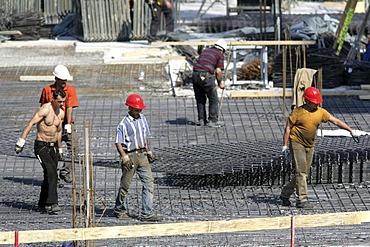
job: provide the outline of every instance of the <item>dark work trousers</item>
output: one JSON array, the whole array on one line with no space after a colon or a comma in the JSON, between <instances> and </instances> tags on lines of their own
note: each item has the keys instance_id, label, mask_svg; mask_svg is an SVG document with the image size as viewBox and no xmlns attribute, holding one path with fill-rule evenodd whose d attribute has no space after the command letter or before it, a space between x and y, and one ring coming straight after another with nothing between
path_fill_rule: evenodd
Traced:
<instances>
[{"instance_id":1,"label":"dark work trousers","mask_svg":"<svg viewBox=\"0 0 370 247\"><path fill-rule=\"evenodd\" d=\"M206 107L207 97L209 101L209 116L208 120L214 122L218 122L218 103L217 86L215 82L215 76L207 72L198 72L194 71L192 79L196 102L197 106L198 116L198 120L201 121L207 122L207 116Z\"/></svg>"},{"instance_id":2,"label":"dark work trousers","mask_svg":"<svg viewBox=\"0 0 370 247\"><path fill-rule=\"evenodd\" d=\"M150 32L149 39L151 39L155 38L160 27L161 15L161 13L163 13L165 17L166 27L166 31L167 33L175 31L174 30L174 21L173 16L172 9L168 9L166 4L164 3L163 2L161 6L158 5L156 1L154 3L154 8L158 9L157 10L157 14L155 15L152 14L152 18L150 28Z\"/></svg>"},{"instance_id":3,"label":"dark work trousers","mask_svg":"<svg viewBox=\"0 0 370 247\"><path fill-rule=\"evenodd\" d=\"M64 158L65 160L64 165L60 170L60 175L65 176L70 174L71 173L72 165L71 161L72 159L72 142L73 144L74 158L78 157L79 151L79 146L78 137L74 127L74 123L71 123L72 127L73 134L73 138L71 133L67 133L63 126L62 141L66 143L67 148L67 152L65 154Z\"/></svg>"},{"instance_id":4,"label":"dark work trousers","mask_svg":"<svg viewBox=\"0 0 370 247\"><path fill-rule=\"evenodd\" d=\"M34 152L40 163L43 169L44 180L42 181L40 196L38 204L40 206L58 204L58 199L57 188L58 180L57 169L58 159L56 151L57 145L56 143L48 143L36 140L34 144Z\"/></svg>"}]
</instances>

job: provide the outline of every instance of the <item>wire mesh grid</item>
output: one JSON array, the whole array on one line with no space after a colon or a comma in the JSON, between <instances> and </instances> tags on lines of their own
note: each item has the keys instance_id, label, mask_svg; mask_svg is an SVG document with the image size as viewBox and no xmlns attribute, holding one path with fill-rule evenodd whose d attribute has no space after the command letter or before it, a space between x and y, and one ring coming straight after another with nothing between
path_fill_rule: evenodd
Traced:
<instances>
[{"instance_id":1,"label":"wire mesh grid","mask_svg":"<svg viewBox=\"0 0 370 247\"><path fill-rule=\"evenodd\" d=\"M153 165L155 180L155 211L165 216L165 222L179 222L278 216L308 213L294 208L282 207L279 202L280 187L289 177L291 171L278 169L272 173L270 167L282 163L279 153L284 125L282 114L283 99L279 98L261 98L223 99L221 119L226 125L217 129L195 125L196 111L194 98L157 97L158 93L151 91L141 91L148 109L143 112L149 120L152 136L150 140L158 159ZM18 75L26 73L46 73L51 70L50 66L36 67L1 67L2 74L9 75L2 82L1 98L0 165L2 185L0 189L0 227L2 231L64 228L71 227L72 216L71 185L65 184L58 190L62 214L55 216L41 214L37 210L37 201L42 178L42 169L34 156L31 143L35 136L35 128L30 134L25 148L21 155L15 155L13 148L22 128L38 108L39 94L45 82L27 83L17 81ZM140 214L141 186L139 179L135 177L128 196L128 209L133 218L122 222L111 215L121 174L114 144L115 129L120 120L127 112L124 101L129 92L125 89L124 73L120 74L121 67L110 67L106 73L106 67L98 68L80 65L72 68L76 75L72 85L76 86L79 95L80 105L75 111L76 127L81 139L83 119L92 119L91 145L95 170L96 209L98 226L131 225L140 224L136 217ZM368 161L368 137L362 138L360 144L355 144L350 137L331 137L318 139L315 162L319 165L313 167L309 189L310 198L315 207L312 213L344 212L368 210L370 199L367 165ZM150 237L126 239L111 239L95 241L98 246L129 246L151 245L206 246L210 245L235 246L289 246L289 230L271 230L266 238L266 231L184 236ZM357 226L349 226L296 230L296 243L307 246L317 246L363 244L368 242L369 231L365 224L359 232ZM357 97L325 97L324 107L356 129L369 130L369 101L360 101ZM126 73L136 75L137 68L128 68ZM36 246L55 246L57 243L38 243ZM331 164L332 168L322 169L324 164ZM324 129L334 129L328 123ZM290 163L286 162L288 170Z\"/></svg>"}]
</instances>

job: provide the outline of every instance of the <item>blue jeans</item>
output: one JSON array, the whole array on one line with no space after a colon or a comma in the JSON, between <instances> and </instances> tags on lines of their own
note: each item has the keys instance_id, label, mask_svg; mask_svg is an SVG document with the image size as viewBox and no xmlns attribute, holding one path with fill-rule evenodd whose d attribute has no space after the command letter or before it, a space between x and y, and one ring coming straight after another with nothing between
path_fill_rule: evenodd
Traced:
<instances>
[{"instance_id":1,"label":"blue jeans","mask_svg":"<svg viewBox=\"0 0 370 247\"><path fill-rule=\"evenodd\" d=\"M147 157L146 153L130 153L128 154L135 167L128 171L124 168L122 163L122 173L120 185L120 188L119 188L114 211L117 213L127 213L127 207L125 199L130 187L135 171L137 173L142 183L142 196L141 217L147 217L153 215L153 206L154 184L154 180L152 174L151 167Z\"/></svg>"}]
</instances>

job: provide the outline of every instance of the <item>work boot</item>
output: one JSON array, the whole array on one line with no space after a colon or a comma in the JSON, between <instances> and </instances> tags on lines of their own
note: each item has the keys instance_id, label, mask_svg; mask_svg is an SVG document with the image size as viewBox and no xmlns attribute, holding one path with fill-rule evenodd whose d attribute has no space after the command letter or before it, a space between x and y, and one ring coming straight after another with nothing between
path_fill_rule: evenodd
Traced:
<instances>
[{"instance_id":1,"label":"work boot","mask_svg":"<svg viewBox=\"0 0 370 247\"><path fill-rule=\"evenodd\" d=\"M207 122L201 119L202 120L198 120L196 123L197 126L206 126L207 124Z\"/></svg>"},{"instance_id":2,"label":"work boot","mask_svg":"<svg viewBox=\"0 0 370 247\"><path fill-rule=\"evenodd\" d=\"M52 215L57 215L62 209L57 205L59 204L52 204L54 205L49 205L44 207L45 211L46 212Z\"/></svg>"},{"instance_id":3,"label":"work boot","mask_svg":"<svg viewBox=\"0 0 370 247\"><path fill-rule=\"evenodd\" d=\"M114 212L114 214L116 218L121 220L128 219L129 217L129 215L125 212Z\"/></svg>"},{"instance_id":4,"label":"work boot","mask_svg":"<svg viewBox=\"0 0 370 247\"><path fill-rule=\"evenodd\" d=\"M216 128L222 127L222 123L218 121L212 122L214 121L210 121L208 124L209 127Z\"/></svg>"},{"instance_id":5,"label":"work boot","mask_svg":"<svg viewBox=\"0 0 370 247\"><path fill-rule=\"evenodd\" d=\"M69 184L72 183L72 179L70 173L60 172L59 176L64 182Z\"/></svg>"},{"instance_id":6,"label":"work boot","mask_svg":"<svg viewBox=\"0 0 370 247\"><path fill-rule=\"evenodd\" d=\"M315 207L307 201L304 202L300 203L296 203L296 207L299 208L305 209L307 210L311 210Z\"/></svg>"},{"instance_id":7,"label":"work boot","mask_svg":"<svg viewBox=\"0 0 370 247\"><path fill-rule=\"evenodd\" d=\"M158 37L150 36L149 34L148 39L148 44L152 44L150 43L155 42L161 41Z\"/></svg>"},{"instance_id":8,"label":"work boot","mask_svg":"<svg viewBox=\"0 0 370 247\"><path fill-rule=\"evenodd\" d=\"M290 202L289 198L288 198L281 196L279 197L282 202L282 206L287 206L287 207L291 206L291 202Z\"/></svg>"},{"instance_id":9,"label":"work boot","mask_svg":"<svg viewBox=\"0 0 370 247\"><path fill-rule=\"evenodd\" d=\"M163 220L163 216L156 215L152 214L154 215L147 216L143 216L139 219L142 221L153 222L159 222Z\"/></svg>"}]
</instances>

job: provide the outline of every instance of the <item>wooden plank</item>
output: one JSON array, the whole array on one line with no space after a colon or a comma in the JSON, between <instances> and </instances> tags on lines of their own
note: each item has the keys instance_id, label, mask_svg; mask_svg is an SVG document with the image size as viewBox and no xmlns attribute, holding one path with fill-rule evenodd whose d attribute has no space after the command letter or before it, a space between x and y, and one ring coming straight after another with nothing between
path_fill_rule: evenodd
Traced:
<instances>
[{"instance_id":1,"label":"wooden plank","mask_svg":"<svg viewBox=\"0 0 370 247\"><path fill-rule=\"evenodd\" d=\"M227 42L228 46L245 46L243 45L260 46L291 45L312 45L316 44L316 41L291 41L293 40L287 41L266 41L262 40L264 41L235 41ZM191 46L206 45L214 45L215 41L217 40L213 41L182 41L160 42L153 42L152 45L155 46L170 46L168 45L176 46L187 45Z\"/></svg>"},{"instance_id":2,"label":"wooden plank","mask_svg":"<svg viewBox=\"0 0 370 247\"><path fill-rule=\"evenodd\" d=\"M36 76L20 76L19 80L22 81L38 81L42 82L40 81L54 82L55 80L55 76L42 76L38 75ZM69 80L71 81L73 80L73 76L71 76Z\"/></svg>"},{"instance_id":3,"label":"wooden plank","mask_svg":"<svg viewBox=\"0 0 370 247\"><path fill-rule=\"evenodd\" d=\"M360 98L358 99L363 100L370 100L370 95L362 95L358 97Z\"/></svg>"},{"instance_id":4,"label":"wooden plank","mask_svg":"<svg viewBox=\"0 0 370 247\"><path fill-rule=\"evenodd\" d=\"M229 7L227 8L229 12L234 12L251 11L260 11L261 9L261 7L259 6L239 6L235 7ZM269 6L263 6L262 11L271 11L271 7Z\"/></svg>"},{"instance_id":5,"label":"wooden plank","mask_svg":"<svg viewBox=\"0 0 370 247\"><path fill-rule=\"evenodd\" d=\"M283 97L284 93L282 89L280 90L281 89L277 90L272 90L260 91L256 90L238 91L234 91L229 94L231 98L256 97ZM324 96L322 97L329 96L365 96L369 94L369 92L364 90L332 90L328 89L330 90L323 90L322 95ZM292 92L291 90L286 92L286 97L292 97Z\"/></svg>"},{"instance_id":6,"label":"wooden plank","mask_svg":"<svg viewBox=\"0 0 370 247\"><path fill-rule=\"evenodd\" d=\"M362 90L370 90L370 84L361 84L360 86Z\"/></svg>"},{"instance_id":7,"label":"wooden plank","mask_svg":"<svg viewBox=\"0 0 370 247\"><path fill-rule=\"evenodd\" d=\"M140 49L133 52L125 52L121 55L123 56L126 57L132 56L145 55L151 55L155 53L162 52L161 48L154 48L152 49Z\"/></svg>"},{"instance_id":8,"label":"wooden plank","mask_svg":"<svg viewBox=\"0 0 370 247\"><path fill-rule=\"evenodd\" d=\"M0 31L0 35L21 35L23 34L19 31L13 30L9 30L7 31Z\"/></svg>"},{"instance_id":9,"label":"wooden plank","mask_svg":"<svg viewBox=\"0 0 370 247\"><path fill-rule=\"evenodd\" d=\"M282 97L284 96L284 92L279 90L280 91L259 91L249 90L247 91L235 91L230 93L230 97L233 98L242 98L247 97L245 98L266 97ZM291 91L285 93L285 97L292 97L292 93Z\"/></svg>"},{"instance_id":10,"label":"wooden plank","mask_svg":"<svg viewBox=\"0 0 370 247\"><path fill-rule=\"evenodd\" d=\"M53 242L57 242L77 240L86 240L118 238L150 237L157 236L167 236L197 234L212 234L230 232L237 232L278 229L285 229L290 228L291 216L285 216L281 217L275 217L261 218L209 221L179 223L157 224L151 224L122 226L87 228L64 229L19 231L19 243ZM360 224L364 222L370 222L370 211L360 211L358 212L332 213L308 215L300 215L294 216L296 228L316 227ZM0 244L14 244L14 232L0 232Z\"/></svg>"}]
</instances>

